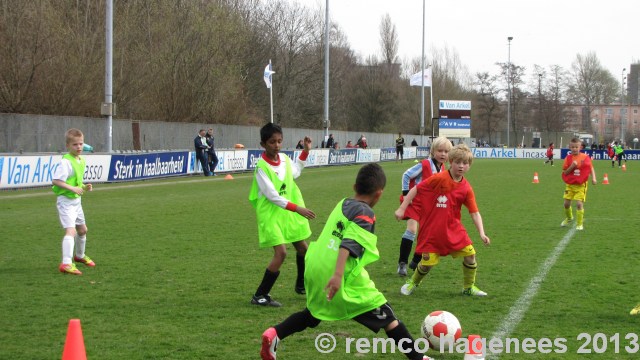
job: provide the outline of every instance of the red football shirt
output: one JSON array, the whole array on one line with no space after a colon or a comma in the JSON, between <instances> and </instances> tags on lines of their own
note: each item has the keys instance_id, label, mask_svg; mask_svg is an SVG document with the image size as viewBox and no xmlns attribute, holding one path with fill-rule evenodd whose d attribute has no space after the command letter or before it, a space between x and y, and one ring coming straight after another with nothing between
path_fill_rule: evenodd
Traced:
<instances>
[{"instance_id":1,"label":"red football shirt","mask_svg":"<svg viewBox=\"0 0 640 360\"><path fill-rule=\"evenodd\" d=\"M472 187L464 178L459 182L455 182L448 171L443 171L418 184L417 193L411 204L406 210L405 215L419 222L418 242L416 248L416 253L423 253L427 252L434 253L444 256L454 251L458 251L471 244L473 244L461 222L461 208L464 204L470 213L479 212Z\"/></svg>"},{"instance_id":2,"label":"red football shirt","mask_svg":"<svg viewBox=\"0 0 640 360\"><path fill-rule=\"evenodd\" d=\"M587 154L583 153L579 153L576 157L571 154L567 155L567 156L563 165L563 170L562 177L565 183L570 184L583 184L587 182L588 178L591 173L592 164L591 159ZM578 165L573 171L573 172L567 175L564 174L564 170L565 170L570 166L573 161L577 161Z\"/></svg>"}]
</instances>

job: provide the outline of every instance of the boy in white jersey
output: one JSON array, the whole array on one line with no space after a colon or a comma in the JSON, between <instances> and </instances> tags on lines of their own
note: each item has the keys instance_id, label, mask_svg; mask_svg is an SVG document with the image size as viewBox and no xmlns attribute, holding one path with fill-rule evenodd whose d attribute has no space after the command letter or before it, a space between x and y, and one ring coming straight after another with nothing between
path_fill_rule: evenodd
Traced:
<instances>
[{"instance_id":1,"label":"boy in white jersey","mask_svg":"<svg viewBox=\"0 0 640 360\"><path fill-rule=\"evenodd\" d=\"M301 173L310 150L312 140L308 137L304 137L304 148L296 162L292 163L288 156L279 153L282 146L283 134L280 126L272 123L268 123L260 129L261 145L265 150L256 164L255 175L249 196L249 200L256 210L258 225L260 248L272 247L274 251L273 257L266 269L262 280L251 301L255 305L280 307L280 303L272 299L269 293L279 275L279 270L286 256L286 243L292 243L298 253L296 259L298 274L294 290L300 294L305 294L304 279L304 258L308 246L305 241L311 234L308 220L315 218L315 213L306 208L300 191L294 181Z\"/></svg>"},{"instance_id":2,"label":"boy in white jersey","mask_svg":"<svg viewBox=\"0 0 640 360\"><path fill-rule=\"evenodd\" d=\"M83 184L83 178L86 166L85 159L81 156L84 144L83 134L80 130L71 128L66 133L66 146L69 152L65 154L54 171L52 183L52 190L57 195L57 208L61 225L66 230L62 242L62 262L58 270L64 274L82 275L73 262L74 261L84 264L94 268L95 264L85 253L86 237L87 229L84 214L81 203L81 197L85 191L92 191L92 184Z\"/></svg>"},{"instance_id":3,"label":"boy in white jersey","mask_svg":"<svg viewBox=\"0 0 640 360\"><path fill-rule=\"evenodd\" d=\"M438 173L444 169L444 165L448 158L448 154L452 147L450 140L444 136L440 136L434 140L430 148L430 158L423 160L404 172L402 178L402 194L400 197L400 204L413 187L426 180L431 176ZM407 276L407 266L409 258L418 229L418 222L410 218L406 218L407 222L405 231L402 236L400 248L397 272L400 276ZM416 252L408 266L411 270L415 269L422 258L422 254Z\"/></svg>"}]
</instances>

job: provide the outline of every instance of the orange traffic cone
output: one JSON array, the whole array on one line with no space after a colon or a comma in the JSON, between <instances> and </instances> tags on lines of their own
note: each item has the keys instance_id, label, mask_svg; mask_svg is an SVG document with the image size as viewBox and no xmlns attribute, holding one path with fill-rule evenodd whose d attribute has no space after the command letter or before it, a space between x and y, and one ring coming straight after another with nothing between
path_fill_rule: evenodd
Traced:
<instances>
[{"instance_id":1,"label":"orange traffic cone","mask_svg":"<svg viewBox=\"0 0 640 360\"><path fill-rule=\"evenodd\" d=\"M626 171L626 164L622 164L622 171Z\"/></svg>"},{"instance_id":2,"label":"orange traffic cone","mask_svg":"<svg viewBox=\"0 0 640 360\"><path fill-rule=\"evenodd\" d=\"M537 183L535 184L539 183L538 173L536 172L534 172L534 177L532 183Z\"/></svg>"},{"instance_id":3,"label":"orange traffic cone","mask_svg":"<svg viewBox=\"0 0 640 360\"><path fill-rule=\"evenodd\" d=\"M608 185L609 183L608 176L605 172L602 184L604 185Z\"/></svg>"},{"instance_id":4,"label":"orange traffic cone","mask_svg":"<svg viewBox=\"0 0 640 360\"><path fill-rule=\"evenodd\" d=\"M483 349L483 339L478 335L469 335L468 338L467 351L464 357L464 360L484 360Z\"/></svg>"},{"instance_id":5,"label":"orange traffic cone","mask_svg":"<svg viewBox=\"0 0 640 360\"><path fill-rule=\"evenodd\" d=\"M71 319L69 322L68 330L62 357L62 360L87 360L83 337L80 323L80 319Z\"/></svg>"},{"instance_id":6,"label":"orange traffic cone","mask_svg":"<svg viewBox=\"0 0 640 360\"><path fill-rule=\"evenodd\" d=\"M227 174L224 179L227 180L232 180L234 179L232 175L231 174Z\"/></svg>"}]
</instances>

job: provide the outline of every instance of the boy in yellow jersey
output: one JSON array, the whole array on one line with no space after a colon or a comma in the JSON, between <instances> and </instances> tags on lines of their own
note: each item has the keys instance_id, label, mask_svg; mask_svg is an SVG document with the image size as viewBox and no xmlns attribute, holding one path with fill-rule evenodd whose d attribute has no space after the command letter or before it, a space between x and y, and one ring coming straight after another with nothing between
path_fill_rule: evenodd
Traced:
<instances>
[{"instance_id":1,"label":"boy in yellow jersey","mask_svg":"<svg viewBox=\"0 0 640 360\"><path fill-rule=\"evenodd\" d=\"M383 294L376 288L365 267L378 260L377 238L374 234L375 222L375 215L372 208L379 201L386 183L386 177L382 168L378 164L372 163L363 166L358 173L354 187L355 197L342 199L332 211L318 240L310 243L306 258L305 284L307 291L307 308L291 315L281 323L267 329L262 336L261 358L265 360L275 360L277 347L280 340L309 328L315 328L322 321L331 321L353 319L376 333L383 328L387 335L409 359L416 360L430 359L416 351L413 338L403 323L398 320Z\"/></svg>"},{"instance_id":2,"label":"boy in yellow jersey","mask_svg":"<svg viewBox=\"0 0 640 360\"><path fill-rule=\"evenodd\" d=\"M92 191L92 184L83 184L83 178L86 166L85 160L82 154L84 143L83 133L79 130L71 128L66 133L66 145L68 152L63 157L54 171L52 183L52 190L57 196L57 208L60 222L65 231L62 243L62 262L59 267L59 271L64 274L82 275L72 260L93 268L95 264L85 253L87 228L81 202L81 197L85 191Z\"/></svg>"},{"instance_id":3,"label":"boy in yellow jersey","mask_svg":"<svg viewBox=\"0 0 640 360\"><path fill-rule=\"evenodd\" d=\"M577 138L572 138L569 144L569 148L571 152L565 159L563 166L562 179L566 184L564 194L564 204L565 218L560 225L563 227L569 225L573 220L573 216L571 206L571 202L576 200L576 230L583 230L584 208L584 203L586 200L586 195L589 175L591 175L593 185L597 184L597 178L590 157L586 154L580 152L581 148L581 141Z\"/></svg>"},{"instance_id":4,"label":"boy in yellow jersey","mask_svg":"<svg viewBox=\"0 0 640 360\"><path fill-rule=\"evenodd\" d=\"M310 236L311 232L308 220L315 218L315 213L306 208L300 191L293 179L300 176L311 147L311 140L308 136L304 138L304 148L296 162L292 163L288 156L280 154L283 140L283 134L280 126L272 123L268 123L260 129L261 145L265 150L256 164L255 174L249 196L249 200L256 210L260 247L272 247L274 251L273 257L266 269L262 280L250 302L255 305L280 307L280 303L272 299L269 293L280 273L280 268L286 258L286 244L292 243L298 253L296 259L298 274L294 290L300 294L305 294L304 281L304 259L308 246L304 240Z\"/></svg>"}]
</instances>

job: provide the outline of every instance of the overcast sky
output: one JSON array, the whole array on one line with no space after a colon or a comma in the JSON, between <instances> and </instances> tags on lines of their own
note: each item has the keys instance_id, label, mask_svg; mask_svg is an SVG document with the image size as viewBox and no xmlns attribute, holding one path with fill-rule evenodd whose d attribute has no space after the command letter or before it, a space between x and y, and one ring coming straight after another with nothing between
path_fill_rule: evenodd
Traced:
<instances>
[{"instance_id":1,"label":"overcast sky","mask_svg":"<svg viewBox=\"0 0 640 360\"><path fill-rule=\"evenodd\" d=\"M446 46L457 51L462 63L466 65L472 74L482 71L498 73L496 62L507 62L509 50L507 37L512 36L510 57L513 64L527 67L527 77L531 76L534 63L543 66L559 65L568 70L578 54L586 54L591 51L595 52L603 67L609 70L620 82L623 67L629 69L630 63L640 61L640 26L638 20L640 0L612 0L604 1L584 0L474 0L440 1L426 0L426 42L425 53L428 60L430 47L442 48ZM347 36L352 48L361 56L380 55L379 30L380 20L387 12L397 29L401 59L420 57L422 42L422 0L329 0L331 21L338 23ZM316 8L325 6L326 0L288 0Z\"/></svg>"}]
</instances>

